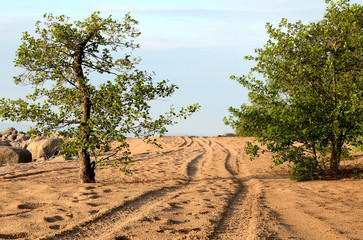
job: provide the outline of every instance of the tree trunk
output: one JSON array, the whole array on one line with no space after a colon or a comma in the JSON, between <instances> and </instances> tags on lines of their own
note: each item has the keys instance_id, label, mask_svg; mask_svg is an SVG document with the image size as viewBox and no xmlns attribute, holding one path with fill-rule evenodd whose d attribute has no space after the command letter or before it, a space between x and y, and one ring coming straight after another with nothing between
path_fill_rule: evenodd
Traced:
<instances>
[{"instance_id":1,"label":"tree trunk","mask_svg":"<svg viewBox=\"0 0 363 240\"><path fill-rule=\"evenodd\" d=\"M95 171L94 173L95 166L95 162L91 163L90 159L90 155L86 148L86 144L89 140L89 138L91 131L90 127L87 122L90 118L91 103L88 94L82 92L81 96L82 105L81 103L82 110L81 123L79 135L82 143L81 147L78 151L80 171L80 179L81 183L95 183Z\"/></svg>"},{"instance_id":2,"label":"tree trunk","mask_svg":"<svg viewBox=\"0 0 363 240\"><path fill-rule=\"evenodd\" d=\"M94 183L95 181L95 171L94 173L95 164L93 161L91 164L90 159L90 155L84 150L80 150L78 151L79 159L79 172L80 182L83 183Z\"/></svg>"},{"instance_id":3,"label":"tree trunk","mask_svg":"<svg viewBox=\"0 0 363 240\"><path fill-rule=\"evenodd\" d=\"M81 117L79 135L78 137L81 143L79 147L78 151L80 174L80 183L95 183L95 171L94 173L95 166L95 162L91 163L90 159L90 155L88 151L87 145L91 132L91 127L89 126L89 122L92 104L90 98L90 90L84 77L82 66L83 56L83 48L82 46L75 51L73 58L73 71L74 75L77 81L78 88L80 92L80 97L82 114Z\"/></svg>"},{"instance_id":4,"label":"tree trunk","mask_svg":"<svg viewBox=\"0 0 363 240\"><path fill-rule=\"evenodd\" d=\"M332 141L330 163L330 170L334 173L338 173L339 169L340 161L341 160L342 146L340 142L338 141Z\"/></svg>"}]
</instances>

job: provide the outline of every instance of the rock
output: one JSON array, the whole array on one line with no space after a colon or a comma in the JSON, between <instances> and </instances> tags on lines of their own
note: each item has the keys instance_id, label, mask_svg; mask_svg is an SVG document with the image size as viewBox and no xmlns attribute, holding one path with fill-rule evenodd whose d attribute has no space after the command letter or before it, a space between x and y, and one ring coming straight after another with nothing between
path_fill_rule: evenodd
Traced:
<instances>
[{"instance_id":1,"label":"rock","mask_svg":"<svg viewBox=\"0 0 363 240\"><path fill-rule=\"evenodd\" d=\"M32 154L33 159L38 159L45 156L46 160L55 155L59 152L59 144L64 140L60 138L48 138L46 139L38 140L30 143L27 148Z\"/></svg>"},{"instance_id":2,"label":"rock","mask_svg":"<svg viewBox=\"0 0 363 240\"><path fill-rule=\"evenodd\" d=\"M8 138L9 134L10 135L12 134L9 132L3 132L2 134L2 138L3 140Z\"/></svg>"},{"instance_id":3,"label":"rock","mask_svg":"<svg viewBox=\"0 0 363 240\"><path fill-rule=\"evenodd\" d=\"M32 162L32 154L28 150L20 148L16 148L7 146L0 146L0 165L5 164L28 163L27 162Z\"/></svg>"},{"instance_id":4,"label":"rock","mask_svg":"<svg viewBox=\"0 0 363 240\"><path fill-rule=\"evenodd\" d=\"M11 127L9 128L8 128L4 131L2 133L3 137L4 135L8 136L12 134L17 134L18 132L15 128Z\"/></svg>"},{"instance_id":5,"label":"rock","mask_svg":"<svg viewBox=\"0 0 363 240\"><path fill-rule=\"evenodd\" d=\"M16 139L14 140L19 141L26 141L30 139L30 136L28 136L22 133L18 134Z\"/></svg>"},{"instance_id":6,"label":"rock","mask_svg":"<svg viewBox=\"0 0 363 240\"><path fill-rule=\"evenodd\" d=\"M8 128L4 131L2 132L12 132L17 130L13 127L10 127Z\"/></svg>"},{"instance_id":7,"label":"rock","mask_svg":"<svg viewBox=\"0 0 363 240\"><path fill-rule=\"evenodd\" d=\"M0 146L13 146L11 145L9 140L0 140Z\"/></svg>"},{"instance_id":8,"label":"rock","mask_svg":"<svg viewBox=\"0 0 363 240\"><path fill-rule=\"evenodd\" d=\"M9 135L7 139L11 141L17 140L15 139L19 136L16 134L12 134L10 135Z\"/></svg>"},{"instance_id":9,"label":"rock","mask_svg":"<svg viewBox=\"0 0 363 240\"><path fill-rule=\"evenodd\" d=\"M18 148L22 148L27 149L27 146L31 143L28 141L11 141L10 144L12 147Z\"/></svg>"}]
</instances>

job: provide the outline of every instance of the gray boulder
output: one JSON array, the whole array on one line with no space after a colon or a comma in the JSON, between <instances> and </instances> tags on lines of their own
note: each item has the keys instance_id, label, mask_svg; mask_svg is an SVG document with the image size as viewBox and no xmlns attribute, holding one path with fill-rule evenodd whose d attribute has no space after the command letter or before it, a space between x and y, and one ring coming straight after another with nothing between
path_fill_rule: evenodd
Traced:
<instances>
[{"instance_id":1,"label":"gray boulder","mask_svg":"<svg viewBox=\"0 0 363 240\"><path fill-rule=\"evenodd\" d=\"M0 165L7 164L26 163L31 162L32 160L32 155L28 150L21 148L17 148L6 146L0 146Z\"/></svg>"},{"instance_id":2,"label":"gray boulder","mask_svg":"<svg viewBox=\"0 0 363 240\"><path fill-rule=\"evenodd\" d=\"M33 159L37 159L43 157L46 159L48 159L58 153L60 149L59 150L60 143L64 140L60 138L46 138L48 139L43 139L32 142L27 146L27 150L29 150L32 154Z\"/></svg>"}]
</instances>

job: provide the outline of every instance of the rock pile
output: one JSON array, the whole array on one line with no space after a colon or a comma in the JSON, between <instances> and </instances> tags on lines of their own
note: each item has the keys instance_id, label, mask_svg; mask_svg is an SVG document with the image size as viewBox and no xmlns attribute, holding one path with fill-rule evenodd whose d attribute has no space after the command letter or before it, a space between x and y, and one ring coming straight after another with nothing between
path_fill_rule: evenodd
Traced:
<instances>
[{"instance_id":1,"label":"rock pile","mask_svg":"<svg viewBox=\"0 0 363 240\"><path fill-rule=\"evenodd\" d=\"M0 165L5 164L24 163L34 161L41 161L48 160L52 159L58 155L60 151L59 145L63 140L62 138L54 136L49 138L47 137L42 137L33 139L27 134L23 132L17 130L11 127L4 131L0 132Z\"/></svg>"}]
</instances>

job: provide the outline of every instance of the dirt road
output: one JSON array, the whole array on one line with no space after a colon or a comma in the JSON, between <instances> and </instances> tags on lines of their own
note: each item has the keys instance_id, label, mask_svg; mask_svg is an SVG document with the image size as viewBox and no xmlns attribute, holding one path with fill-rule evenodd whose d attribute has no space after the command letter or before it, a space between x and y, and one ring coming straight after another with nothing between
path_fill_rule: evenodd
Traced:
<instances>
[{"instance_id":1,"label":"dirt road","mask_svg":"<svg viewBox=\"0 0 363 240\"><path fill-rule=\"evenodd\" d=\"M129 139L135 161L131 167L135 173L131 177L123 176L117 169L109 167L98 167L96 173L97 184L78 184L77 161L55 161L0 167L0 238L5 239L247 239L363 239L363 203L362 180L319 181L297 183L288 179L283 168L273 170L269 169L270 155L263 156L251 163L242 150L246 139L240 138L212 138L179 136L159 139L164 149L156 149L136 139Z\"/></svg>"}]
</instances>

